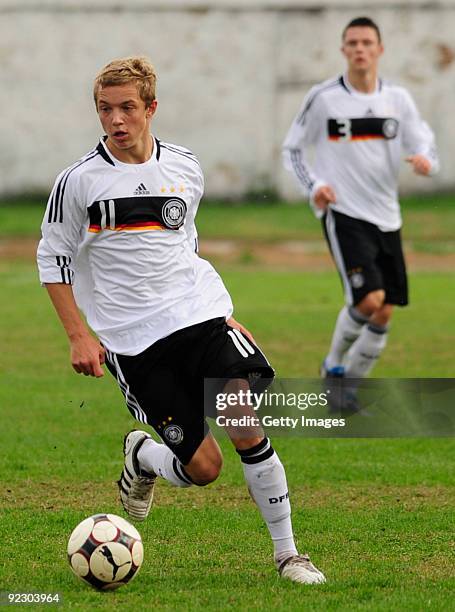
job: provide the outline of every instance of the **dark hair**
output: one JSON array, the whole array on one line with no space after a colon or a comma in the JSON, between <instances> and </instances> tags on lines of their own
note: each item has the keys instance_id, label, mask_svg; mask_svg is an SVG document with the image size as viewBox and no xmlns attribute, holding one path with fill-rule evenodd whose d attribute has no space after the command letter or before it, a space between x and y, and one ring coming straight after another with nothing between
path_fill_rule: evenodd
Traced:
<instances>
[{"instance_id":1,"label":"dark hair","mask_svg":"<svg viewBox=\"0 0 455 612\"><path fill-rule=\"evenodd\" d=\"M349 28L356 27L369 27L376 31L378 38L379 42L381 42L381 34L378 26L371 18L367 17L359 17L350 21L344 29L342 35L342 39L344 40L346 33Z\"/></svg>"}]
</instances>

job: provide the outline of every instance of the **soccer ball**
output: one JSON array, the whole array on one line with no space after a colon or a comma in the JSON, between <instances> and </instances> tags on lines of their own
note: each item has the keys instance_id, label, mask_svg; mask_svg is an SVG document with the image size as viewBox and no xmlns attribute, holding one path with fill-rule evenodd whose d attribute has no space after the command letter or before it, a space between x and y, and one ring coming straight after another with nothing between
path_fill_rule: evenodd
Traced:
<instances>
[{"instance_id":1,"label":"soccer ball","mask_svg":"<svg viewBox=\"0 0 455 612\"><path fill-rule=\"evenodd\" d=\"M143 563L143 547L140 534L131 524L121 517L111 514L96 514L82 521L73 531L69 539L67 548L68 558L72 571L81 579L95 588L101 590L113 590L129 582L137 573Z\"/></svg>"}]
</instances>

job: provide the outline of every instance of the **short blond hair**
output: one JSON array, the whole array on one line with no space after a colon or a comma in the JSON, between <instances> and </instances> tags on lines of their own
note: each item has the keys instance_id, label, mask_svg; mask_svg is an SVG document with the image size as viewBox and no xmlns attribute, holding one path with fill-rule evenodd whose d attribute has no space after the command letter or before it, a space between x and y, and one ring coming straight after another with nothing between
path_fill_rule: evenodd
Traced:
<instances>
[{"instance_id":1,"label":"short blond hair","mask_svg":"<svg viewBox=\"0 0 455 612\"><path fill-rule=\"evenodd\" d=\"M154 67L148 58L144 56L132 56L114 60L110 62L100 70L95 79L93 92L95 104L97 106L99 90L109 86L121 85L129 83L136 83L140 98L144 101L147 109L155 99L156 85L156 75Z\"/></svg>"}]
</instances>

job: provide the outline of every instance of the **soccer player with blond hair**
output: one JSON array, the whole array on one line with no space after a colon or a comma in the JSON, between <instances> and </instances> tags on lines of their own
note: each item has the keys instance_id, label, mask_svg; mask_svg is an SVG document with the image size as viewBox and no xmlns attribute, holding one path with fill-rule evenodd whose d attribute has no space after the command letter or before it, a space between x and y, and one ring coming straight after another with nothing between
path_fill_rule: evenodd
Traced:
<instances>
[{"instance_id":1,"label":"soccer player with blond hair","mask_svg":"<svg viewBox=\"0 0 455 612\"><path fill-rule=\"evenodd\" d=\"M156 479L163 478L176 487L203 486L215 481L221 469L223 455L206 422L204 379L222 379L227 381L224 389L234 392L265 388L275 373L249 332L232 317L233 307L229 294L216 270L198 255L195 218L203 190L203 174L197 158L186 148L161 141L149 131L157 109L155 71L147 58L133 57L110 62L95 78L94 93L96 108L105 135L91 152L58 175L44 217L38 255L40 275L69 338L73 368L84 375L101 377L104 363L117 381L132 415L140 424L152 426L163 442L158 444L147 431L131 430L124 438L124 466L118 484L123 507L132 518L143 521L150 511ZM308 556L298 554L292 530L290 503L284 467L260 426L244 430L226 429L240 458L247 486L270 532L274 547L274 561L281 577L300 583L313 584L326 581L322 573L312 564ZM250 406L238 406L238 416L255 414Z\"/></svg>"}]
</instances>

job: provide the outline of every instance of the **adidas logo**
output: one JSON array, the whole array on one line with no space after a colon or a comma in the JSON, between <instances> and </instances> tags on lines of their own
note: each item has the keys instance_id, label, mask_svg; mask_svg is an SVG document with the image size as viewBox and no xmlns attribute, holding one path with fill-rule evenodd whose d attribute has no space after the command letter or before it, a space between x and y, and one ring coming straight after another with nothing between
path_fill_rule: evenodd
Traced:
<instances>
[{"instance_id":1,"label":"adidas logo","mask_svg":"<svg viewBox=\"0 0 455 612\"><path fill-rule=\"evenodd\" d=\"M134 192L134 195L149 195L150 193L150 192L142 182L136 189Z\"/></svg>"},{"instance_id":2,"label":"adidas logo","mask_svg":"<svg viewBox=\"0 0 455 612\"><path fill-rule=\"evenodd\" d=\"M374 116L374 113L372 109L370 108L369 108L366 113L365 116Z\"/></svg>"}]
</instances>

